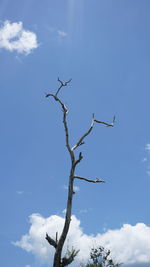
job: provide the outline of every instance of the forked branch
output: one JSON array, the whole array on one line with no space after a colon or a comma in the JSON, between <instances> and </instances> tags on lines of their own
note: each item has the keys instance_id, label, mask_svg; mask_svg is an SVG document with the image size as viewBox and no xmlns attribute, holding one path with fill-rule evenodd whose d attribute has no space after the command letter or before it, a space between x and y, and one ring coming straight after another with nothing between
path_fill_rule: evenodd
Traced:
<instances>
[{"instance_id":1,"label":"forked branch","mask_svg":"<svg viewBox=\"0 0 150 267\"><path fill-rule=\"evenodd\" d=\"M51 96L56 100L54 101L58 101L60 104L62 108L65 113L68 113L68 109L67 108L64 104L56 95L48 93L48 94L45 95L45 97L50 97Z\"/></svg>"},{"instance_id":2,"label":"forked branch","mask_svg":"<svg viewBox=\"0 0 150 267\"><path fill-rule=\"evenodd\" d=\"M48 93L50 94L46 94L45 97L53 97L55 100L56 101L61 105L63 113L63 122L65 130L66 142L66 146L69 152L72 159L73 161L74 157L74 156L71 149L69 142L69 135L68 130L67 119L66 119L68 112L68 110L64 103L55 95L53 94ZM66 83L70 82L70 80L67 82Z\"/></svg>"},{"instance_id":3,"label":"forked branch","mask_svg":"<svg viewBox=\"0 0 150 267\"><path fill-rule=\"evenodd\" d=\"M91 125L87 132L84 134L83 135L76 144L76 145L72 147L72 152L74 150L81 145L85 144L84 143L84 141L83 141L85 137L89 135L92 130L94 126L94 113L93 116L92 120Z\"/></svg>"},{"instance_id":4,"label":"forked branch","mask_svg":"<svg viewBox=\"0 0 150 267\"><path fill-rule=\"evenodd\" d=\"M61 88L67 86L68 84L69 83L70 83L72 79L69 80L65 82L63 82L58 78L59 83L60 81L60 86L57 91L55 95L57 98L58 93L60 92Z\"/></svg>"},{"instance_id":5,"label":"forked branch","mask_svg":"<svg viewBox=\"0 0 150 267\"><path fill-rule=\"evenodd\" d=\"M94 126L95 121L97 123L98 123L102 124L108 127L113 127L115 122L115 115L112 122L113 123L109 123L102 121L100 121L94 118L94 114L93 112L93 116L91 125L87 132L84 134L83 135L76 144L77 145L75 145L70 149L73 151L78 147L86 143L83 141L85 138L86 137L89 135L92 130Z\"/></svg>"},{"instance_id":6,"label":"forked branch","mask_svg":"<svg viewBox=\"0 0 150 267\"><path fill-rule=\"evenodd\" d=\"M105 181L97 178L95 180L82 177L78 176L74 176L74 178L75 178L89 182L96 183L105 183Z\"/></svg>"},{"instance_id":7,"label":"forked branch","mask_svg":"<svg viewBox=\"0 0 150 267\"><path fill-rule=\"evenodd\" d=\"M75 160L75 168L76 166L76 165L80 163L80 162L83 158L82 151L81 153L80 151L79 156L77 160Z\"/></svg>"},{"instance_id":8,"label":"forked branch","mask_svg":"<svg viewBox=\"0 0 150 267\"><path fill-rule=\"evenodd\" d=\"M48 243L54 247L56 250L57 246L57 238L56 241L53 239L46 233L46 237L45 238L48 242Z\"/></svg>"}]
</instances>

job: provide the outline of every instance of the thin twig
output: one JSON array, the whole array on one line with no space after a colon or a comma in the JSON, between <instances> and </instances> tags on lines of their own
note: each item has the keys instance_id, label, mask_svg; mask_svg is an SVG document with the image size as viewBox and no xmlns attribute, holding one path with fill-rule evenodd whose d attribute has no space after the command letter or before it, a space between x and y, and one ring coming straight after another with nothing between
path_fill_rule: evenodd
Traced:
<instances>
[{"instance_id":1,"label":"thin twig","mask_svg":"<svg viewBox=\"0 0 150 267\"><path fill-rule=\"evenodd\" d=\"M89 179L82 177L78 176L74 176L74 178L75 178L89 182L96 183L105 183L105 181L97 178L95 180Z\"/></svg>"},{"instance_id":2,"label":"thin twig","mask_svg":"<svg viewBox=\"0 0 150 267\"><path fill-rule=\"evenodd\" d=\"M108 127L113 127L116 120L114 115L113 122L111 123L106 123L108 122L101 121L94 119L95 122L98 123L106 125Z\"/></svg>"},{"instance_id":3,"label":"thin twig","mask_svg":"<svg viewBox=\"0 0 150 267\"><path fill-rule=\"evenodd\" d=\"M65 82L63 82L58 78L59 83L60 81L60 86L57 91L55 95L57 98L58 93L60 92L61 88L68 85L68 83L70 83L72 79L69 80Z\"/></svg>"},{"instance_id":4,"label":"thin twig","mask_svg":"<svg viewBox=\"0 0 150 267\"><path fill-rule=\"evenodd\" d=\"M80 162L83 158L82 152L80 152L79 155L78 159L75 161L75 167L79 162L80 164Z\"/></svg>"}]
</instances>

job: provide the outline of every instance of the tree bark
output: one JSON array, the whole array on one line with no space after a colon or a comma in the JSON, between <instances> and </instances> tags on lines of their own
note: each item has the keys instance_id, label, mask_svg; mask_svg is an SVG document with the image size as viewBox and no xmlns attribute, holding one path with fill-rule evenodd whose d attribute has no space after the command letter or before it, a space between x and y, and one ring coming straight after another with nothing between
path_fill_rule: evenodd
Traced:
<instances>
[{"instance_id":1,"label":"tree bark","mask_svg":"<svg viewBox=\"0 0 150 267\"><path fill-rule=\"evenodd\" d=\"M65 222L62 233L59 239L57 247L55 252L54 259L53 267L62 267L61 263L62 255L62 251L64 243L66 239L68 233L71 220L72 202L74 191L73 191L74 173L74 166L71 167L71 168L69 180L68 192L67 209L66 211Z\"/></svg>"},{"instance_id":2,"label":"tree bark","mask_svg":"<svg viewBox=\"0 0 150 267\"><path fill-rule=\"evenodd\" d=\"M70 156L71 162L71 166L68 185L68 193L67 206L65 220L64 226L61 235L59 239L57 241L57 232L56 235L56 240L50 237L46 233L46 239L50 245L54 247L55 249L54 259L53 263L53 267L63 267L69 265L63 260L66 260L66 258L62 258L62 252L63 248L69 229L71 220L72 208L72 202L74 193L73 186L75 177L77 179L83 180L87 182L98 183L104 183L105 181L97 178L96 180L89 179L79 176L74 175L76 167L81 161L83 157L82 152L80 152L78 157L76 160L75 156L74 151L80 146L84 144L84 139L90 134L93 129L95 123L103 124L104 125L108 127L113 127L115 122L115 115L111 124L106 122L97 120L94 117L94 113L93 115L91 124L89 128L79 139L75 145L71 148L69 141L69 134L67 122L67 118L68 110L64 103L58 97L58 95L63 86L67 86L69 82L70 84L71 78L68 82L63 82L58 78L60 85L56 93L57 94L46 94L46 97L51 97L61 106L63 114L63 121L65 133L65 136L66 146ZM70 255L67 259L67 261L71 259L70 263L74 258L78 252L77 250L74 254L74 251L71 256Z\"/></svg>"}]
</instances>

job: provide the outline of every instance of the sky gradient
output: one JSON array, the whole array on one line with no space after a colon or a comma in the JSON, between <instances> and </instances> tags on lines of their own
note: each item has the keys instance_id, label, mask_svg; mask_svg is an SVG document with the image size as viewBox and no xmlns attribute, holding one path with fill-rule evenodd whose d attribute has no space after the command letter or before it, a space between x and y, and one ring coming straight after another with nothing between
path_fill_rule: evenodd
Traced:
<instances>
[{"instance_id":1,"label":"sky gradient","mask_svg":"<svg viewBox=\"0 0 150 267\"><path fill-rule=\"evenodd\" d=\"M2 254L2 267L48 267L52 257L53 252L44 239L45 231L53 232L53 225L61 231L66 205L67 185L70 163L69 155L66 150L61 108L51 99L45 98L45 93L55 93L59 85L57 79L66 80L72 78L71 83L61 91L59 96L69 109L68 120L71 146L75 144L82 135L90 126L93 112L97 119L109 122L116 116L115 127L107 127L97 124L90 135L85 139L85 145L79 148L77 152L83 151L83 162L78 167L76 175L94 179L97 177L106 180L106 184L91 184L76 180L76 192L73 203L74 227L70 233L70 245L74 243L75 236L80 237L77 241L78 246L83 249L82 255L86 254L95 241L110 246L117 260L122 261L128 266L147 267L150 263L150 219L149 204L150 196L149 192L150 184L150 126L149 122L150 76L150 0L92 0L42 0L0 0L0 115L1 135L0 142L1 160L0 177L1 181L0 196L1 219L0 224L0 246ZM90 247L85 248L84 237ZM122 247L118 247L118 237ZM24 241L23 236L29 237Z\"/></svg>"}]
</instances>

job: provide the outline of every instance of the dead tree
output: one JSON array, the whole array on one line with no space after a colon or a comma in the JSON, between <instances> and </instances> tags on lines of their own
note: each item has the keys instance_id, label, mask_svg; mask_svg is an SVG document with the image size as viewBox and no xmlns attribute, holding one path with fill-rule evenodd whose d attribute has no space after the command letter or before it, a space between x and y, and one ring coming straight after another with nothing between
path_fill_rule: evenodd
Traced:
<instances>
[{"instance_id":1,"label":"dead tree","mask_svg":"<svg viewBox=\"0 0 150 267\"><path fill-rule=\"evenodd\" d=\"M74 190L73 186L74 184L74 180L77 179L83 180L87 182L96 183L104 183L105 181L97 178L93 180L94 179L91 179L75 175L75 171L76 167L81 161L83 158L82 152L79 152L79 154L77 158L75 156L75 150L79 147L84 144L84 141L86 137L90 134L93 128L95 123L102 124L108 127L113 127L115 120L115 116L112 123L111 124L106 122L95 119L94 114L93 115L91 124L89 128L79 139L76 144L72 147L71 148L69 137L69 132L67 118L68 110L66 106L61 100L58 96L59 93L62 88L68 85L71 81L71 79L66 82L62 82L58 77L58 83L59 81L60 85L55 95L50 93L46 94L46 98L51 97L58 103L62 110L63 114L63 122L65 133L65 140L66 146L70 156L71 161L71 165L69 178L68 185L68 195L66 213L64 226L61 234L58 240L58 236L57 232L55 240L46 233L46 237L45 237L49 244L54 247L55 251L53 265L53 267L64 267L70 264L74 259L77 253L77 251L73 250L73 248L69 255L70 256L62 257L62 250L68 233L71 220L72 204L72 202L74 194Z\"/></svg>"}]
</instances>

